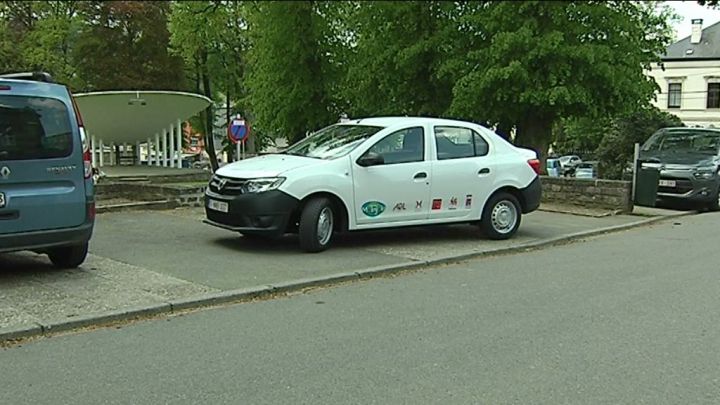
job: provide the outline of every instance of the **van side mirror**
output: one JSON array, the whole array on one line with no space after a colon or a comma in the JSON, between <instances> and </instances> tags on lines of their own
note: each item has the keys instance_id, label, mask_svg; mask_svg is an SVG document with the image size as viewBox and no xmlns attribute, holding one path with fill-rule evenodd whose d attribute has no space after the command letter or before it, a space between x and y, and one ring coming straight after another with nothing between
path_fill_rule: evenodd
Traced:
<instances>
[{"instance_id":1,"label":"van side mirror","mask_svg":"<svg viewBox=\"0 0 720 405\"><path fill-rule=\"evenodd\" d=\"M384 159L382 155L377 153L372 152L368 152L362 156L358 159L356 163L362 167L366 167L385 164Z\"/></svg>"}]
</instances>

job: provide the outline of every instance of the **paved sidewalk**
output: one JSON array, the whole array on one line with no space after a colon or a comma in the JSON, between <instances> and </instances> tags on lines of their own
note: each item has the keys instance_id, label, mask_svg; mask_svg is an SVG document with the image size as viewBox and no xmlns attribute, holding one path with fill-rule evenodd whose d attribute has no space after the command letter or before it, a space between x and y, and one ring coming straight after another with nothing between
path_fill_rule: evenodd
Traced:
<instances>
[{"instance_id":1,"label":"paved sidewalk","mask_svg":"<svg viewBox=\"0 0 720 405\"><path fill-rule=\"evenodd\" d=\"M580 235L610 227L624 226L648 220L647 216L622 215L599 218L539 211L525 216L516 238L508 241L491 241L483 238L475 227L464 225L364 232L340 236L331 250L318 254L307 254L299 251L296 238L290 236L273 243L252 243L233 233L202 224L203 209L179 209L170 211L142 211L99 214L88 261L80 269L65 271L53 269L45 256L28 253L0 255L0 341L10 335L7 331L37 329L82 318L86 319L112 311L149 307L241 289L292 284L293 280L322 278L336 274L431 262L445 259L525 247ZM644 215L677 215L683 212L652 210Z\"/></svg>"}]
</instances>

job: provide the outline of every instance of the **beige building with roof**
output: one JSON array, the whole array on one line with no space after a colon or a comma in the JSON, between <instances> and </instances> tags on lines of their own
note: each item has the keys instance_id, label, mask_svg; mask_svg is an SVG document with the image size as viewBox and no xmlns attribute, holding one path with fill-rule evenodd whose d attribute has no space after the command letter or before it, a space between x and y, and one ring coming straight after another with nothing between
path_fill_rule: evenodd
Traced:
<instances>
[{"instance_id":1,"label":"beige building with roof","mask_svg":"<svg viewBox=\"0 0 720 405\"><path fill-rule=\"evenodd\" d=\"M720 22L703 29L702 25L703 19L694 19L692 23L692 32L690 36L668 46L666 53L661 59L661 63L653 64L647 75L654 78L660 88L654 103L660 109L676 115L688 126L713 127L720 128Z\"/></svg>"}]
</instances>

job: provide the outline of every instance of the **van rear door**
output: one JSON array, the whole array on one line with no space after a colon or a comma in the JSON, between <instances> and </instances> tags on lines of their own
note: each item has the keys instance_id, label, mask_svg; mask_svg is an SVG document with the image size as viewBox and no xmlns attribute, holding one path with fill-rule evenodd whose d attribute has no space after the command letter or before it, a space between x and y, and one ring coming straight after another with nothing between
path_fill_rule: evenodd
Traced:
<instances>
[{"instance_id":1,"label":"van rear door","mask_svg":"<svg viewBox=\"0 0 720 405\"><path fill-rule=\"evenodd\" d=\"M70 98L65 88L59 85L8 83L11 90L0 92L0 234L56 229L79 226L86 221L86 199L81 141ZM41 87L51 92L38 92L41 96L22 91L23 87L31 90Z\"/></svg>"}]
</instances>

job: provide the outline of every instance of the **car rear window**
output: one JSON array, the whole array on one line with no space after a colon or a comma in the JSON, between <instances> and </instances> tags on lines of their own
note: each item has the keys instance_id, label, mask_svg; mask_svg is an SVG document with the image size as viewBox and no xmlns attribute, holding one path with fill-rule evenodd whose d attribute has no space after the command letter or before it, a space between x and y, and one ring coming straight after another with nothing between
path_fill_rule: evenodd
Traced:
<instances>
[{"instance_id":1,"label":"car rear window","mask_svg":"<svg viewBox=\"0 0 720 405\"><path fill-rule=\"evenodd\" d=\"M69 113L64 103L56 99L40 97L14 96L0 96L0 160L20 160L57 158L69 156L72 150L73 142Z\"/></svg>"}]
</instances>

